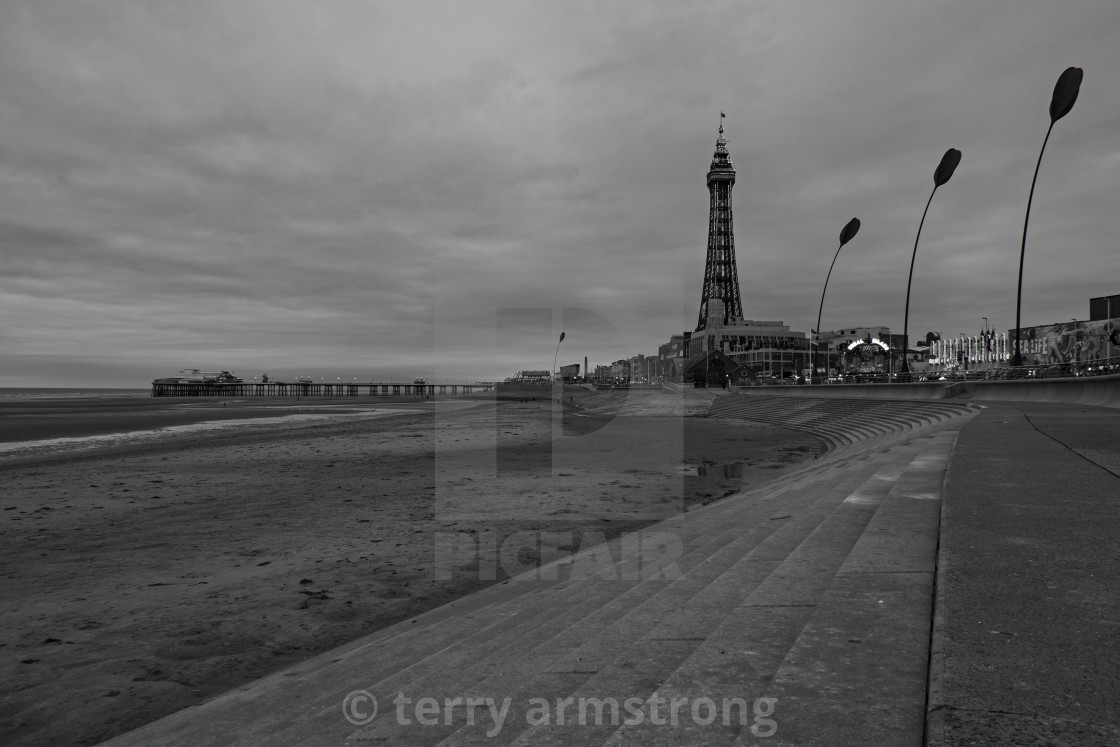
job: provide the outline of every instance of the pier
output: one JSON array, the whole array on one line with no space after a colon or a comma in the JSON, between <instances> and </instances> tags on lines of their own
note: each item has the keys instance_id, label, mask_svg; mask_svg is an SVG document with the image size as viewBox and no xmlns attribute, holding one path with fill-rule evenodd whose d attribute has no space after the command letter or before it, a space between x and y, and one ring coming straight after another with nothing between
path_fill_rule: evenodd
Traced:
<instances>
[{"instance_id":1,"label":"pier","mask_svg":"<svg viewBox=\"0 0 1120 747\"><path fill-rule=\"evenodd\" d=\"M346 397L369 396L425 396L469 394L494 390L494 383L478 382L472 384L406 383L352 383L268 382L179 382L158 380L152 382L151 397Z\"/></svg>"}]
</instances>

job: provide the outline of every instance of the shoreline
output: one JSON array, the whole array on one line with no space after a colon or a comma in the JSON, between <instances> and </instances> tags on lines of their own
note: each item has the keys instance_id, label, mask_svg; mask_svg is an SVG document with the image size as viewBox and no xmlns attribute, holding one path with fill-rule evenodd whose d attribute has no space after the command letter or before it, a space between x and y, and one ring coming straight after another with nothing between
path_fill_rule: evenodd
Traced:
<instances>
[{"instance_id":1,"label":"shoreline","mask_svg":"<svg viewBox=\"0 0 1120 747\"><path fill-rule=\"evenodd\" d=\"M346 397L284 398L214 398L84 397L69 398L17 398L0 399L0 445L32 441L116 434L217 421L279 416L278 411L297 409L310 414L369 410L425 401L421 397L363 398Z\"/></svg>"},{"instance_id":2,"label":"shoreline","mask_svg":"<svg viewBox=\"0 0 1120 747\"><path fill-rule=\"evenodd\" d=\"M568 437L554 441L551 402L475 401L456 410L427 401L423 413L275 428L232 429L216 438L186 435L112 453L57 457L48 464L0 464L10 494L0 506L9 541L0 551L0 566L10 609L0 613L6 711L0 718L0 741L17 744L95 743L496 582L463 565L446 581L433 574L433 547L440 537L488 531L503 539L520 532L611 538L768 480L803 462L818 442L810 436L769 426L696 417L618 416L584 410L565 421ZM679 467L691 464L696 474L682 474Z\"/></svg>"}]
</instances>

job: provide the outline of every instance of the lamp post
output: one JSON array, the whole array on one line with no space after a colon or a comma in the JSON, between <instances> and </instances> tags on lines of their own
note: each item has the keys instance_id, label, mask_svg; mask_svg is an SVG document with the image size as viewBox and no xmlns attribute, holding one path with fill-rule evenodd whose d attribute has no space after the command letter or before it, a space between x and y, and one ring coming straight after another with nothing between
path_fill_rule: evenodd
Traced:
<instances>
[{"instance_id":1,"label":"lamp post","mask_svg":"<svg viewBox=\"0 0 1120 747\"><path fill-rule=\"evenodd\" d=\"M814 331L816 336L820 337L820 326L824 299L831 273L841 248L856 235L861 225L858 218L853 217L843 228L839 238L840 242L828 271L823 289L819 307L817 324ZM813 376L816 372L819 347L819 341L812 348L812 372L809 380L811 385ZM826 379L827 377L827 359L826 361Z\"/></svg>"},{"instance_id":2,"label":"lamp post","mask_svg":"<svg viewBox=\"0 0 1120 747\"><path fill-rule=\"evenodd\" d=\"M710 356L711 350L707 347L707 343L705 343L705 370L704 387L705 389L709 388L709 368Z\"/></svg>"},{"instance_id":3,"label":"lamp post","mask_svg":"<svg viewBox=\"0 0 1120 747\"><path fill-rule=\"evenodd\" d=\"M913 272L920 235L929 206L938 187L949 181L961 159L961 152L951 147L943 156L934 174L934 186L924 210L915 241L908 280L904 318L903 348L902 363L900 373L909 375L908 355L908 314Z\"/></svg>"},{"instance_id":4,"label":"lamp post","mask_svg":"<svg viewBox=\"0 0 1120 747\"><path fill-rule=\"evenodd\" d=\"M1107 355L1108 359L1107 363L1106 374L1112 371L1112 350L1113 338L1115 334L1112 329L1112 325L1111 321L1113 317L1111 307L1112 297L1107 297L1107 309L1108 323L1106 329L1108 333L1107 338L1108 342Z\"/></svg>"},{"instance_id":5,"label":"lamp post","mask_svg":"<svg viewBox=\"0 0 1120 747\"><path fill-rule=\"evenodd\" d=\"M1021 308L1023 265L1025 254L1025 244L1031 204L1043 153L1054 124L1071 110L1077 98L1083 77L1082 68L1070 67L1061 74L1055 86L1049 111L1050 117L1050 124L1037 161L1031 188L1024 222L1018 278L1015 333L1015 348L1010 365L1014 367L1022 366L1021 351Z\"/></svg>"},{"instance_id":6,"label":"lamp post","mask_svg":"<svg viewBox=\"0 0 1120 747\"><path fill-rule=\"evenodd\" d=\"M558 351L560 344L565 338L565 333L562 331L559 338L554 356L554 363L552 368L552 372L556 372L556 364L558 355Z\"/></svg>"},{"instance_id":7,"label":"lamp post","mask_svg":"<svg viewBox=\"0 0 1120 747\"><path fill-rule=\"evenodd\" d=\"M982 346L980 356L982 362L986 364L984 368L988 368L988 364L990 363L991 341L988 330L988 317L981 317L984 322L980 338Z\"/></svg>"}]
</instances>

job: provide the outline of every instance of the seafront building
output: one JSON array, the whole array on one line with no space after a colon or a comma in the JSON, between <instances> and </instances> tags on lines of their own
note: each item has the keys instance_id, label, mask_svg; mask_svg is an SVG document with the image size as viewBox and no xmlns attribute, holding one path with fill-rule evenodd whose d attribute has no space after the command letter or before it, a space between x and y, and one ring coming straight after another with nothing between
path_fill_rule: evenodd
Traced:
<instances>
[{"instance_id":1,"label":"seafront building","mask_svg":"<svg viewBox=\"0 0 1120 747\"><path fill-rule=\"evenodd\" d=\"M612 363L610 367L610 374L609 378L618 382L630 380L630 364L628 359L621 359Z\"/></svg>"},{"instance_id":2,"label":"seafront building","mask_svg":"<svg viewBox=\"0 0 1120 747\"><path fill-rule=\"evenodd\" d=\"M941 372L972 371L1004 367L1008 364L1013 346L1008 344L1009 338L1007 334L988 330L974 336L960 335L954 338L936 339L931 342L929 353L929 368Z\"/></svg>"},{"instance_id":3,"label":"seafront building","mask_svg":"<svg viewBox=\"0 0 1120 747\"><path fill-rule=\"evenodd\" d=\"M1055 323L1022 328L1020 345L1024 365L1063 366L1086 372L1091 368L1099 373L1102 366L1109 371L1116 370L1120 361L1112 360L1120 356L1120 295L1089 298L1089 319ZM1009 358L1014 349L1017 330L1009 329L1006 338L1006 352Z\"/></svg>"},{"instance_id":4,"label":"seafront building","mask_svg":"<svg viewBox=\"0 0 1120 747\"><path fill-rule=\"evenodd\" d=\"M796 380L816 368L814 375L830 378L864 375L890 375L901 370L904 356L910 373L922 377L1007 367L1014 347L1015 329L1004 333L987 328L978 334L944 338L933 332L907 346L901 334L892 334L888 326L850 326L818 333L816 357L810 337L778 320L752 320L744 317L735 250L732 197L736 176L727 145L722 120L706 182L709 193L709 226L703 286L695 329L673 335L658 347L656 355L635 355L595 369L595 380L657 384L671 382L710 386ZM1022 349L1025 365L1062 365L1085 368L1118 367L1106 361L1120 357L1120 325L1113 323L1120 315L1120 294L1090 299L1090 320L1022 328Z\"/></svg>"},{"instance_id":5,"label":"seafront building","mask_svg":"<svg viewBox=\"0 0 1120 747\"><path fill-rule=\"evenodd\" d=\"M890 329L885 326L853 326L834 330L820 331L817 336L818 346L816 365L819 374L831 378L848 374L865 373L889 373L892 367L889 357L893 354Z\"/></svg>"},{"instance_id":6,"label":"seafront building","mask_svg":"<svg viewBox=\"0 0 1120 747\"><path fill-rule=\"evenodd\" d=\"M1120 294L1113 294L1115 295L1092 298L1089 299L1089 321L1095 321L1110 320L1120 318Z\"/></svg>"},{"instance_id":7,"label":"seafront building","mask_svg":"<svg viewBox=\"0 0 1120 747\"><path fill-rule=\"evenodd\" d=\"M563 381L571 381L580 377L580 363L561 365L560 368L560 376Z\"/></svg>"},{"instance_id":8,"label":"seafront building","mask_svg":"<svg viewBox=\"0 0 1120 747\"><path fill-rule=\"evenodd\" d=\"M690 338L690 359L717 351L743 367L739 372L739 379L778 379L799 375L810 367L810 342L803 332L793 331L781 321L761 321L722 316L722 301L714 298L708 302L709 315L705 327L694 332Z\"/></svg>"},{"instance_id":9,"label":"seafront building","mask_svg":"<svg viewBox=\"0 0 1120 747\"><path fill-rule=\"evenodd\" d=\"M1022 328L1021 352L1025 366L1061 367L1074 374L1110 372L1120 368L1120 310L1120 295L1089 298L1089 319L1053 323ZM946 373L965 373L1004 368L1008 366L1014 351L1016 330L1011 328L1005 333L986 328L976 335L961 334L953 338L930 340L928 361L930 370Z\"/></svg>"},{"instance_id":10,"label":"seafront building","mask_svg":"<svg viewBox=\"0 0 1120 747\"><path fill-rule=\"evenodd\" d=\"M668 342L659 346L658 350L656 368L656 381L660 383L667 382L683 382L683 371L688 360L687 350L691 332L686 332L679 335L673 335Z\"/></svg>"}]
</instances>

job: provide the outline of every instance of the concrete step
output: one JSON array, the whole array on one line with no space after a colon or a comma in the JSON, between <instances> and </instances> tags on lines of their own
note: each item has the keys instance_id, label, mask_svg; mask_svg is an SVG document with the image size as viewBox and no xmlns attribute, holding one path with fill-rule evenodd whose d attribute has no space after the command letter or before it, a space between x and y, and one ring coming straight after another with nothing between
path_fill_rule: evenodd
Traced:
<instances>
[{"instance_id":1,"label":"concrete step","mask_svg":"<svg viewBox=\"0 0 1120 747\"><path fill-rule=\"evenodd\" d=\"M606 744L719 744L735 739L742 744L770 744L767 719L782 726L773 739L782 744L901 744L899 733L920 740L929 616L928 609L939 505L938 491L945 464L940 458L947 437L929 439L924 450L914 458L883 497L882 489L850 495L844 503L878 507L824 593L802 588L784 598L767 599L761 587L657 691L663 698L710 698L722 707L722 698L742 698L746 720L705 725L687 717L674 729L643 724L619 729ZM805 728L789 729L786 724L817 724L834 710L847 711L857 705L868 706L851 719L865 727L869 712L882 730L840 733L823 726L824 741L808 742ZM907 715L907 729L899 729L871 707L877 697ZM876 667L886 668L907 653L909 668L880 686ZM844 658L838 679L853 692L843 692L820 674ZM869 594L876 597L871 606L877 629L858 619L863 611L857 604ZM810 641L827 646L814 660L800 652L811 649ZM842 510L832 517L842 532L851 529ZM787 679L804 687L803 700L787 689ZM870 668L878 678L868 681L855 667ZM838 537L822 524L820 531L834 542ZM804 671L793 667L799 656L809 665ZM815 578L827 571L818 566ZM781 737L792 731L788 742Z\"/></svg>"},{"instance_id":2,"label":"concrete step","mask_svg":"<svg viewBox=\"0 0 1120 747\"><path fill-rule=\"evenodd\" d=\"M804 538L834 501L834 485L815 485L816 490L805 490L784 500L776 521L769 505L725 534L734 536L731 542L707 544L699 555L707 555L699 562L681 564L686 576L667 585L663 584L635 606L622 596L550 640L538 642L524 641L510 649L517 650L516 661L491 660L479 671L488 677L473 684L460 680L454 683L459 692L512 692L516 718L523 724L524 711L516 712L516 703L526 706L531 697L560 698L571 692L573 675L586 674L619 651L624 651L654 628L689 626L703 630L703 615L717 608L728 592L720 586L727 583L729 566L746 565L755 553L783 554ZM484 722L455 735L454 744L482 740L492 724ZM363 738L396 736L404 732L389 720L363 732ZM434 739L455 730L442 727L424 732ZM724 512L713 512L703 523L725 522ZM455 728L466 724L464 713L451 726ZM431 689L436 683L414 683ZM848 476L848 483L860 478ZM758 567L777 564L771 561ZM644 582L648 587L659 582ZM468 679L476 673L465 673Z\"/></svg>"},{"instance_id":3,"label":"concrete step","mask_svg":"<svg viewBox=\"0 0 1120 747\"><path fill-rule=\"evenodd\" d=\"M873 744L922 744L932 598L942 485L956 431L944 431L935 437L898 480L846 560L768 687L768 694L782 704L782 728L766 743L784 745ZM753 734L741 732L739 737L746 740Z\"/></svg>"},{"instance_id":4,"label":"concrete step","mask_svg":"<svg viewBox=\"0 0 1120 747\"><path fill-rule=\"evenodd\" d=\"M723 624L742 606L779 607L796 612L783 618L788 628L778 650L767 651L776 665L810 612L809 600L821 595L872 512L875 499L883 496L903 469L901 462L887 465L875 464L874 474L853 490L836 490L814 503L812 512L802 512L800 532L776 536L729 565L684 607L674 610L644 635L635 629L623 631L635 641L610 658L617 641L583 645L554 670L558 673L576 671L581 662L607 661L607 665L595 667L595 674L574 691L551 697L644 699L656 693L674 692L673 676L694 678L709 695L723 687L739 695L741 682L732 687L721 681L741 669L722 655L713 668L722 676L695 678L696 671L683 667L686 661L704 668L714 664L702 653L718 636ZM610 738L618 724L607 724L595 727L547 725L525 731L511 744L539 744L598 743ZM624 738L639 744L664 731L647 725L648 735L638 729ZM545 676L533 684L540 690L547 686ZM854 502L845 502L845 496L859 498ZM794 600L784 598L793 592Z\"/></svg>"},{"instance_id":5,"label":"concrete step","mask_svg":"<svg viewBox=\"0 0 1120 747\"><path fill-rule=\"evenodd\" d=\"M740 395L733 397L725 397L713 403L712 414L717 417L741 417L806 431L825 439L833 448L874 438L896 434L945 422L975 413L975 409L958 404L841 399L818 397L787 397L756 395Z\"/></svg>"}]
</instances>

